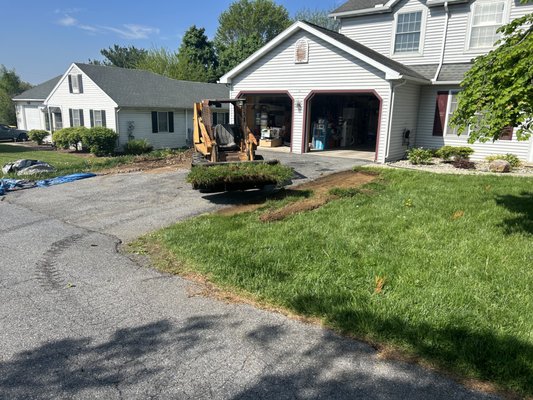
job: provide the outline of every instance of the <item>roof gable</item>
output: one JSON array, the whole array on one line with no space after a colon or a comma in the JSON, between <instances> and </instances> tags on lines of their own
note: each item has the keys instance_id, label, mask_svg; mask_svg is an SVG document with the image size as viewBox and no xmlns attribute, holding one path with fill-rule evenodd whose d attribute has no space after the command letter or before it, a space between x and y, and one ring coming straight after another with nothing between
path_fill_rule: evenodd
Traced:
<instances>
[{"instance_id":1,"label":"roof gable","mask_svg":"<svg viewBox=\"0 0 533 400\"><path fill-rule=\"evenodd\" d=\"M425 77L402 64L387 57L351 39L344 35L304 21L299 21L295 23L240 64L220 78L220 82L225 83L229 83L233 77L239 74L287 39L298 31L303 30L326 41L340 49L385 73L387 79L400 79L404 77L410 78L415 80L426 81Z\"/></svg>"},{"instance_id":2,"label":"roof gable","mask_svg":"<svg viewBox=\"0 0 533 400\"><path fill-rule=\"evenodd\" d=\"M55 87L60 80L62 76L61 75L33 87L14 97L13 100L17 101L26 100L33 100L44 101L49 95Z\"/></svg>"}]
</instances>

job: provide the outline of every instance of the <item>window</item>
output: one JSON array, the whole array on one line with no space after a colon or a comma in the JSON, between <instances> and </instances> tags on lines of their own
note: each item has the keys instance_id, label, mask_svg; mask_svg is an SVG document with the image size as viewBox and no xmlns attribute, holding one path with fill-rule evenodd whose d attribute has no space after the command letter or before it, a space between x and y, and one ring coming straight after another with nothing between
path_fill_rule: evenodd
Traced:
<instances>
[{"instance_id":1,"label":"window","mask_svg":"<svg viewBox=\"0 0 533 400\"><path fill-rule=\"evenodd\" d=\"M78 94L79 93L83 93L82 74L77 74L79 75L70 75L68 76L69 90L70 93L74 93Z\"/></svg>"},{"instance_id":2,"label":"window","mask_svg":"<svg viewBox=\"0 0 533 400\"><path fill-rule=\"evenodd\" d=\"M500 34L495 31L503 24L504 20L505 1L478 1L473 4L469 45L470 49L492 47L496 41L500 38Z\"/></svg>"},{"instance_id":3,"label":"window","mask_svg":"<svg viewBox=\"0 0 533 400\"><path fill-rule=\"evenodd\" d=\"M449 123L450 119L453 113L456 111L458 102L457 95L460 92L456 91L451 91L449 92L447 109L446 128L446 135L452 135L457 136L458 131L458 127L452 128L449 125Z\"/></svg>"},{"instance_id":4,"label":"window","mask_svg":"<svg viewBox=\"0 0 533 400\"><path fill-rule=\"evenodd\" d=\"M105 110L90 110L91 127L106 127L106 115Z\"/></svg>"},{"instance_id":5,"label":"window","mask_svg":"<svg viewBox=\"0 0 533 400\"><path fill-rule=\"evenodd\" d=\"M72 127L76 127L83 126L83 110L77 109L70 109L71 125Z\"/></svg>"},{"instance_id":6,"label":"window","mask_svg":"<svg viewBox=\"0 0 533 400\"><path fill-rule=\"evenodd\" d=\"M227 124L228 122L228 118L229 114L227 113L225 113L213 112L212 115L213 120L213 124L212 125L214 126L218 124Z\"/></svg>"},{"instance_id":7,"label":"window","mask_svg":"<svg viewBox=\"0 0 533 400\"><path fill-rule=\"evenodd\" d=\"M398 13L397 20L394 51L395 53L418 52L420 47L421 30L422 20L422 11L415 12L399 14Z\"/></svg>"},{"instance_id":8,"label":"window","mask_svg":"<svg viewBox=\"0 0 533 400\"><path fill-rule=\"evenodd\" d=\"M152 114L152 133L165 132L170 132L170 133L174 132L174 112L158 112L154 111L150 114Z\"/></svg>"}]
</instances>

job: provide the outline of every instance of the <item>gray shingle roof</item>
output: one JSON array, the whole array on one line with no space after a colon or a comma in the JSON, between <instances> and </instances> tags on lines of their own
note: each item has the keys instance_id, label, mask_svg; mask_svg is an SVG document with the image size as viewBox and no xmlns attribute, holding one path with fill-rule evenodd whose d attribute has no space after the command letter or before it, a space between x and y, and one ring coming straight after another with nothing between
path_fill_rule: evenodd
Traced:
<instances>
[{"instance_id":1,"label":"gray shingle roof","mask_svg":"<svg viewBox=\"0 0 533 400\"><path fill-rule=\"evenodd\" d=\"M331 14L335 14L340 13L374 8L377 5L382 4L386 4L388 0L349 0L338 8L334 10Z\"/></svg>"},{"instance_id":2,"label":"gray shingle roof","mask_svg":"<svg viewBox=\"0 0 533 400\"><path fill-rule=\"evenodd\" d=\"M56 85L59 81L62 76L60 75L34 87L18 95L13 98L15 100L45 100Z\"/></svg>"},{"instance_id":3,"label":"gray shingle roof","mask_svg":"<svg viewBox=\"0 0 533 400\"><path fill-rule=\"evenodd\" d=\"M339 33L302 20L302 22L316 29L337 41L369 57L383 65L401 74L420 79L427 79L423 74L419 73L414 70L375 51Z\"/></svg>"},{"instance_id":4,"label":"gray shingle roof","mask_svg":"<svg viewBox=\"0 0 533 400\"><path fill-rule=\"evenodd\" d=\"M426 65L411 65L408 67L425 77L425 78L430 80L434 78L437 70L438 68L438 64L430 64Z\"/></svg>"},{"instance_id":5,"label":"gray shingle roof","mask_svg":"<svg viewBox=\"0 0 533 400\"><path fill-rule=\"evenodd\" d=\"M462 81L466 72L471 68L472 64L470 63L460 63L456 64L445 64L443 65L438 77L438 81Z\"/></svg>"},{"instance_id":6,"label":"gray shingle roof","mask_svg":"<svg viewBox=\"0 0 533 400\"><path fill-rule=\"evenodd\" d=\"M150 72L141 70L76 63L77 66L121 107L156 108L191 108L194 102L198 102L203 99L220 98L228 98L229 90L225 85L175 80Z\"/></svg>"}]
</instances>

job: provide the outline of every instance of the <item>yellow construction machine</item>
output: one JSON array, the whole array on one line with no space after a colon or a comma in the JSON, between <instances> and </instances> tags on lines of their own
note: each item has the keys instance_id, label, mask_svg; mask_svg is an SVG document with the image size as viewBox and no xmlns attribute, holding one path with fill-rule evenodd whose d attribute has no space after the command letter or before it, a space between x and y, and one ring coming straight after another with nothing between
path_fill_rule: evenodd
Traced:
<instances>
[{"instance_id":1,"label":"yellow construction machine","mask_svg":"<svg viewBox=\"0 0 533 400\"><path fill-rule=\"evenodd\" d=\"M256 138L247 126L246 119L245 99L221 99L219 100L203 100L202 102L194 104L194 132L193 137L195 150L195 154L193 158L193 165L212 163L253 161L257 159L255 152L258 142ZM213 125L213 114L217 109L221 109L225 105L233 106L235 124L219 124Z\"/></svg>"}]
</instances>

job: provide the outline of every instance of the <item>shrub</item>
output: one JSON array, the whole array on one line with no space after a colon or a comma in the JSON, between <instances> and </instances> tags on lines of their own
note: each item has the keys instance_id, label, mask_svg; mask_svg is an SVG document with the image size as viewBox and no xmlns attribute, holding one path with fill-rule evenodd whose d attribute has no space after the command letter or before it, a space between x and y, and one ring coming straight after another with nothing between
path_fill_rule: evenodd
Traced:
<instances>
[{"instance_id":1,"label":"shrub","mask_svg":"<svg viewBox=\"0 0 533 400\"><path fill-rule=\"evenodd\" d=\"M76 150L79 150L79 143L83 141L85 134L89 129L85 127L68 127L57 131L52 134L52 140L55 145L60 148L67 149L74 146Z\"/></svg>"},{"instance_id":2,"label":"shrub","mask_svg":"<svg viewBox=\"0 0 533 400\"><path fill-rule=\"evenodd\" d=\"M508 161L512 168L516 168L520 166L521 162L517 156L513 154L509 153L508 153L504 155L491 155L486 157L487 161L491 162L495 160L503 160Z\"/></svg>"},{"instance_id":3,"label":"shrub","mask_svg":"<svg viewBox=\"0 0 533 400\"><path fill-rule=\"evenodd\" d=\"M116 142L118 138L118 134L111 129L103 127L94 127L86 130L83 135L82 142L84 147L88 148L91 153L97 156L102 156L109 155L113 154L116 146Z\"/></svg>"},{"instance_id":4,"label":"shrub","mask_svg":"<svg viewBox=\"0 0 533 400\"><path fill-rule=\"evenodd\" d=\"M127 142L124 146L124 150L125 154L132 155L139 155L151 152L153 150L153 146L145 139L135 139Z\"/></svg>"},{"instance_id":5,"label":"shrub","mask_svg":"<svg viewBox=\"0 0 533 400\"><path fill-rule=\"evenodd\" d=\"M467 147L443 146L436 153L436 155L446 161L453 159L468 159L474 152L473 148Z\"/></svg>"},{"instance_id":6,"label":"shrub","mask_svg":"<svg viewBox=\"0 0 533 400\"><path fill-rule=\"evenodd\" d=\"M407 157L410 163L415 165L424 164L430 164L433 156L433 154L432 150L428 149L420 148L412 148L414 149L410 149L407 153Z\"/></svg>"},{"instance_id":7,"label":"shrub","mask_svg":"<svg viewBox=\"0 0 533 400\"><path fill-rule=\"evenodd\" d=\"M30 140L35 141L38 145L42 145L44 140L49 134L49 132L45 130L39 130L33 129L35 130L30 130L28 133L28 138L29 136Z\"/></svg>"}]
</instances>

